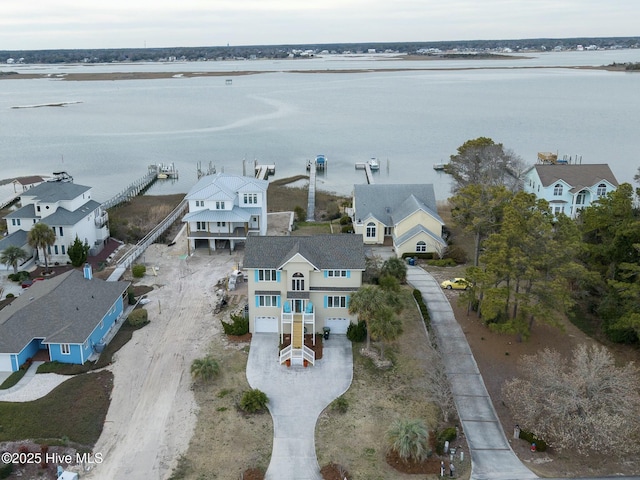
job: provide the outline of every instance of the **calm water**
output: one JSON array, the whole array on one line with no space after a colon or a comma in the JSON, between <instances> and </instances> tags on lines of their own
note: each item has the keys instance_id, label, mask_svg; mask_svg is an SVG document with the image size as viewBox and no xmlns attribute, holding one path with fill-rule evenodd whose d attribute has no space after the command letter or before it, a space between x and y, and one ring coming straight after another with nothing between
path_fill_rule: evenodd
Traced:
<instances>
[{"instance_id":1,"label":"calm water","mask_svg":"<svg viewBox=\"0 0 640 480\"><path fill-rule=\"evenodd\" d=\"M306 160L320 153L328 155L328 172L319 178L320 188L349 195L353 184L364 182L364 172L354 170L354 164L377 156L383 165L375 180L380 183L435 182L437 198L447 198L451 186L447 177L434 171L431 165L447 160L465 140L488 135L533 164L537 151L556 151L561 155L581 155L583 163L609 163L619 181L630 181L640 164L637 113L640 109L640 74L569 69L485 69L447 71L433 69L445 67L502 67L556 65L599 65L640 60L640 50L606 52L578 52L542 55L533 59L489 61L445 61L417 62L335 58L298 61L207 62L203 63L77 66L3 66L2 70L47 71L54 75L69 71L207 71L258 70L274 72L233 77L233 85L225 85L225 77L185 78L126 81L72 82L49 79L0 81L0 178L67 170L79 184L93 185L97 200L105 200L145 173L147 164L174 162L180 171L180 181L157 183L151 193L186 192L196 181L196 163L213 163L219 171L242 174L243 160L277 164L276 178L305 173ZM291 69L385 68L432 68L428 71L349 73L291 73ZM64 107L10 108L56 102L81 102Z\"/></svg>"}]
</instances>

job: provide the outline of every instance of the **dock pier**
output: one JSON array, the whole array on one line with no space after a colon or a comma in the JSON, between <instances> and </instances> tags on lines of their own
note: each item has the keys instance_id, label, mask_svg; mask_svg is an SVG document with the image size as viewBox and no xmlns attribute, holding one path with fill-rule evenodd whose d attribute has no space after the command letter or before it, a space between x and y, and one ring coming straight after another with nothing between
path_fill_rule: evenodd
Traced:
<instances>
[{"instance_id":1,"label":"dock pier","mask_svg":"<svg viewBox=\"0 0 640 480\"><path fill-rule=\"evenodd\" d=\"M148 173L144 176L135 181L123 190L110 199L102 203L102 208L106 210L124 202L128 201L132 198L142 193L158 179L158 169L157 165L150 165L148 168Z\"/></svg>"},{"instance_id":2,"label":"dock pier","mask_svg":"<svg viewBox=\"0 0 640 480\"><path fill-rule=\"evenodd\" d=\"M359 162L355 164L355 168L358 169L364 169L365 171L367 182L369 184L374 184L374 181L372 171L369 163L367 162Z\"/></svg>"},{"instance_id":3,"label":"dock pier","mask_svg":"<svg viewBox=\"0 0 640 480\"><path fill-rule=\"evenodd\" d=\"M267 180L270 175L275 174L275 164L266 165L258 164L255 161L254 166L255 178L262 180Z\"/></svg>"},{"instance_id":4,"label":"dock pier","mask_svg":"<svg viewBox=\"0 0 640 480\"><path fill-rule=\"evenodd\" d=\"M316 170L311 168L309 178L308 195L307 214L306 221L311 222L315 222L315 201L316 179Z\"/></svg>"}]
</instances>

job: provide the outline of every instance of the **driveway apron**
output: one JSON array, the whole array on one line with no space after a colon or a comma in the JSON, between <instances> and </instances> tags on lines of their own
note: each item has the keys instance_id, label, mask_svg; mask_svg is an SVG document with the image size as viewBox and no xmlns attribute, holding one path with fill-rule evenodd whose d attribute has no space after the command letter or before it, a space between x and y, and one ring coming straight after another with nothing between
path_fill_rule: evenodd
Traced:
<instances>
[{"instance_id":1,"label":"driveway apron","mask_svg":"<svg viewBox=\"0 0 640 480\"><path fill-rule=\"evenodd\" d=\"M274 433L272 456L266 475L266 480L322 480L315 452L315 426L320 413L336 398L345 392L351 384L353 373L353 361L351 343L344 335L333 335L323 343L323 357L312 366L307 367L299 366L288 367L279 364L278 349L279 335L271 333L253 333L247 366L247 379L252 388L260 389L267 394L269 400L268 407L273 419Z\"/></svg>"},{"instance_id":2,"label":"driveway apron","mask_svg":"<svg viewBox=\"0 0 640 480\"><path fill-rule=\"evenodd\" d=\"M512 450L502 428L464 333L456 320L450 304L436 280L428 273L419 267L408 266L407 281L420 291L428 309L435 334L443 356L457 411L469 446L472 462L471 480L522 480L538 478L535 474L525 467Z\"/></svg>"}]
</instances>

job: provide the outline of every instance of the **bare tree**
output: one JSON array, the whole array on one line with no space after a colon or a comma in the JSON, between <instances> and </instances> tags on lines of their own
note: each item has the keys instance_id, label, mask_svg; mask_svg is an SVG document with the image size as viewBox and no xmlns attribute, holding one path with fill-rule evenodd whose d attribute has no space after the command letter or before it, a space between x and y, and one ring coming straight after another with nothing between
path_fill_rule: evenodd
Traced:
<instances>
[{"instance_id":1,"label":"bare tree","mask_svg":"<svg viewBox=\"0 0 640 480\"><path fill-rule=\"evenodd\" d=\"M447 423L455 411L455 406L448 377L445 370L445 365L441 354L432 343L430 345L427 358L425 360L428 367L426 373L426 377L428 396L427 400L431 401L440 408L444 422Z\"/></svg>"},{"instance_id":2,"label":"bare tree","mask_svg":"<svg viewBox=\"0 0 640 480\"><path fill-rule=\"evenodd\" d=\"M595 345L589 346L582 344L573 351L571 359L567 361L556 351L546 349L535 355L523 357L521 367L522 377L507 381L503 388L503 395L516 421L526 429L531 431L559 450L570 449L582 453L593 451L606 451L615 454L625 454L635 452L640 441L640 418L638 414L640 407L640 372L632 362L618 368L611 353L604 347Z\"/></svg>"}]
</instances>

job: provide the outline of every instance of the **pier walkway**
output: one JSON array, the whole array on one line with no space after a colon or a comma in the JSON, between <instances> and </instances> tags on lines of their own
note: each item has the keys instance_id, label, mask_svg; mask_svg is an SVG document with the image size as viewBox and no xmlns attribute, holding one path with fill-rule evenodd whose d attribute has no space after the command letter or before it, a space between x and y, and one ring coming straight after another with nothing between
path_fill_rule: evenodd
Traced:
<instances>
[{"instance_id":1,"label":"pier walkway","mask_svg":"<svg viewBox=\"0 0 640 480\"><path fill-rule=\"evenodd\" d=\"M155 227L128 252L116 263L116 268L109 277L107 281L118 281L129 266L143 254L145 250L161 236L179 217L183 215L188 206L188 202L185 197L181 202L166 218Z\"/></svg>"},{"instance_id":2,"label":"pier walkway","mask_svg":"<svg viewBox=\"0 0 640 480\"><path fill-rule=\"evenodd\" d=\"M135 181L123 190L110 199L101 204L102 208L106 210L119 204L125 202L138 195L146 189L158 179L158 167L155 165L150 165L148 169L148 173L144 176Z\"/></svg>"},{"instance_id":3,"label":"pier walkway","mask_svg":"<svg viewBox=\"0 0 640 480\"><path fill-rule=\"evenodd\" d=\"M0 202L0 209L3 209L8 206L17 201L17 200L23 192L17 192L4 199Z\"/></svg>"},{"instance_id":4,"label":"pier walkway","mask_svg":"<svg viewBox=\"0 0 640 480\"><path fill-rule=\"evenodd\" d=\"M370 166L368 162L359 162L355 164L355 168L358 169L364 169L365 171L367 182L369 184L374 184L374 181L372 171Z\"/></svg>"},{"instance_id":5,"label":"pier walkway","mask_svg":"<svg viewBox=\"0 0 640 480\"><path fill-rule=\"evenodd\" d=\"M315 201L316 179L316 171L313 167L310 170L309 180L308 193L307 216L306 221L312 222L315 221Z\"/></svg>"},{"instance_id":6,"label":"pier walkway","mask_svg":"<svg viewBox=\"0 0 640 480\"><path fill-rule=\"evenodd\" d=\"M255 178L262 180L266 180L270 174L275 174L275 164L267 165L256 164L254 168L255 168Z\"/></svg>"}]
</instances>

